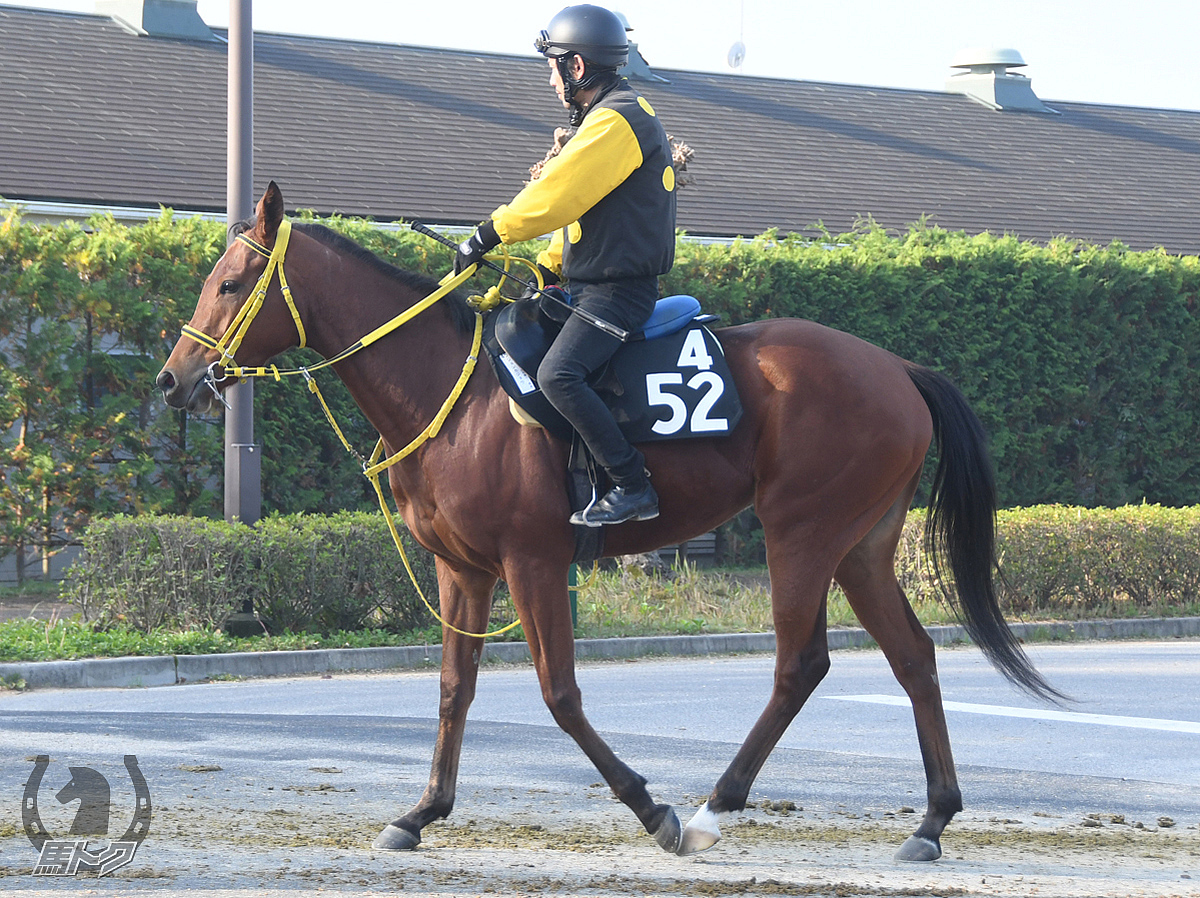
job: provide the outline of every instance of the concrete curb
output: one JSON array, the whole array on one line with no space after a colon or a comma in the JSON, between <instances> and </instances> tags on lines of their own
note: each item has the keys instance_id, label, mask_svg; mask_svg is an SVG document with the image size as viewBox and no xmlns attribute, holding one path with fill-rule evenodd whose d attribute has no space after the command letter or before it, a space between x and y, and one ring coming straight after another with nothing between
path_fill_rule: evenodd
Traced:
<instances>
[{"instance_id":1,"label":"concrete curb","mask_svg":"<svg viewBox=\"0 0 1200 898\"><path fill-rule=\"evenodd\" d=\"M435 669L441 662L441 645L422 646L263 652L5 663L0 664L0 679L12 681L20 678L31 688L143 687L192 683L216 677L255 678L333 672L403 669ZM660 656L694 656L774 652L774 633L668 636L576 640L576 659L595 660ZM1013 634L1023 641L1147 639L1200 637L1200 617L1139 620L1106 620L1057 623L1010 624ZM530 655L527 643L486 643L483 659L504 662L529 661ZM871 646L875 643L863 629L830 629L827 640L831 650ZM932 626L925 629L938 646L968 641L965 629L959 626Z\"/></svg>"}]
</instances>

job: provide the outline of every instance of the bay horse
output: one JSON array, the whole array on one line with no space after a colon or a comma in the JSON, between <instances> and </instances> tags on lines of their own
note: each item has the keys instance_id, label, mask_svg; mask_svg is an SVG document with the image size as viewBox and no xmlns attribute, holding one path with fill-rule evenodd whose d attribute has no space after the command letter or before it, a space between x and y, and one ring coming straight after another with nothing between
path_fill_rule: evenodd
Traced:
<instances>
[{"instance_id":1,"label":"bay horse","mask_svg":"<svg viewBox=\"0 0 1200 898\"><path fill-rule=\"evenodd\" d=\"M682 855L706 849L719 840L722 815L743 809L763 762L830 667L826 633L826 592L836 579L861 623L880 646L912 704L927 781L927 810L919 826L895 853L903 861L938 859L942 831L962 806L936 671L934 648L897 581L893 559L929 446L936 436L940 459L932 486L926 537L936 542L957 588L946 591L972 637L1002 674L1034 695L1052 699L1059 695L1033 667L1003 622L994 587L996 494L982 426L962 395L945 377L852 336L804 320L774 319L720 329L719 334L745 411L731 435L642 446L661 503L659 518L608 528L605 555L637 554L697 537L753 504L766 539L776 646L774 684L765 708L704 805L684 828L670 805L653 801L644 778L620 760L586 720L575 675L567 574L575 547L565 486L568 446L542 430L517 424L492 370L483 365L471 376L439 433L388 470L389 488L414 539L434 554L444 628L438 728L429 783L414 807L388 824L373 844L380 849L413 849L426 825L452 811L466 715L475 692L483 638L497 581L507 582L549 711L663 849ZM319 224L285 223L282 193L271 181L240 237L232 242L204 283L194 315L156 380L168 404L194 412L207 407L228 378L213 376L231 363L230 333L243 322L235 348L241 366L263 366L278 353L305 342L327 359L418 302L437 286L431 279L401 271ZM476 313L453 294L334 367L390 453L418 438L461 376ZM278 241L286 245L287 291L269 274ZM264 291L252 328L243 309Z\"/></svg>"}]
</instances>

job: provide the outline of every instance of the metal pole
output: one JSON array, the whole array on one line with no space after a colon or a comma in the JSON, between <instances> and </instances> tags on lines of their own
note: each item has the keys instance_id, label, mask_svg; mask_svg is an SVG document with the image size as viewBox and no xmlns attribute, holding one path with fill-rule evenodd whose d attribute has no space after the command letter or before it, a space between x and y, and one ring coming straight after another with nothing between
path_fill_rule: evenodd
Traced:
<instances>
[{"instance_id":1,"label":"metal pole","mask_svg":"<svg viewBox=\"0 0 1200 898\"><path fill-rule=\"evenodd\" d=\"M230 0L228 41L227 220L231 224L250 217L254 210L253 183L253 49L252 0ZM254 524L261 517L261 447L254 443L253 381L247 380L232 386L226 393L231 408L226 412L225 439L225 480L224 507L226 520Z\"/></svg>"},{"instance_id":2,"label":"metal pole","mask_svg":"<svg viewBox=\"0 0 1200 898\"><path fill-rule=\"evenodd\" d=\"M568 579L568 585L570 609L573 630L578 630L578 568L576 564L572 563L569 568Z\"/></svg>"}]
</instances>

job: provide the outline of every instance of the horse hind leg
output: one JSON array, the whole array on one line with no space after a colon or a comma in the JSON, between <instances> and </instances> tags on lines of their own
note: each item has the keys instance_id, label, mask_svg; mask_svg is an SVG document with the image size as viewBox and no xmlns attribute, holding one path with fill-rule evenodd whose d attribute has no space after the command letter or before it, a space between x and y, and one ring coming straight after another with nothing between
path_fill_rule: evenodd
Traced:
<instances>
[{"instance_id":1,"label":"horse hind leg","mask_svg":"<svg viewBox=\"0 0 1200 898\"><path fill-rule=\"evenodd\" d=\"M720 839L719 823L724 814L744 809L752 785L768 756L809 697L824 677L830 667L826 628L826 599L830 577L828 571L808 562L799 551L789 551L778 542L773 541L768 555L777 559L771 566L773 615L776 635L776 658L774 684L768 703L730 765L719 780L709 798L684 829L678 854L685 855L708 849Z\"/></svg>"},{"instance_id":2,"label":"horse hind leg","mask_svg":"<svg viewBox=\"0 0 1200 898\"><path fill-rule=\"evenodd\" d=\"M908 504L906 499L897 502L889 512L841 562L835 575L858 619L881 648L895 676L912 703L920 749L927 781L927 811L919 827L903 844L894 856L901 861L933 861L941 856L940 836L951 819L962 807L937 674L933 642L918 621L897 580L894 569L894 557Z\"/></svg>"}]
</instances>

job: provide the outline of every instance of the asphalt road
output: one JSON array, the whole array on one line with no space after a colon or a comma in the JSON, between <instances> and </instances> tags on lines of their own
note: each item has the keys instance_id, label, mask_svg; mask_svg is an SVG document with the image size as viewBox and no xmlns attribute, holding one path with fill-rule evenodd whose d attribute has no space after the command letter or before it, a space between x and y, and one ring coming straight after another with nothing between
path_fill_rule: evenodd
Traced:
<instances>
[{"instance_id":1,"label":"asphalt road","mask_svg":"<svg viewBox=\"0 0 1200 898\"><path fill-rule=\"evenodd\" d=\"M36 855L22 833L20 797L37 754L52 756L38 802L50 833L65 835L75 806L58 804L53 795L69 780L68 765L92 766L112 783L113 839L130 816L134 800L121 757L135 753L153 795L156 818L143 851L173 865L186 855L195 887L213 888L239 882L224 848L196 869L195 846L181 847L199 832L209 841L262 813L325 823L337 848L365 848L383 822L414 803L427 780L438 699L437 676L430 671L200 684L144 689L50 690L0 694L0 796L9 796L0 836L1 888L47 887L48 878L26 875ZM970 647L939 650L940 675L968 819L1124 817L1153 827L1165 816L1181 831L1200 826L1200 639L1168 641L1037 645L1028 651L1048 680L1078 700L1067 709L1049 707L1014 690ZM584 665L577 673L591 721L623 758L646 777L656 798L680 805L682 817L709 792L767 699L773 671L768 655L716 658L624 661ZM832 669L758 777L752 801L790 799L811 814L881 817L908 805L923 810L924 782L908 703L877 650L835 652ZM546 712L531 668L489 665L482 671L464 748L459 799L451 824L508 818L546 826L594 819L638 839L635 820L597 786L598 775ZM256 842L268 851L273 835L261 834Z\"/></svg>"}]
</instances>

